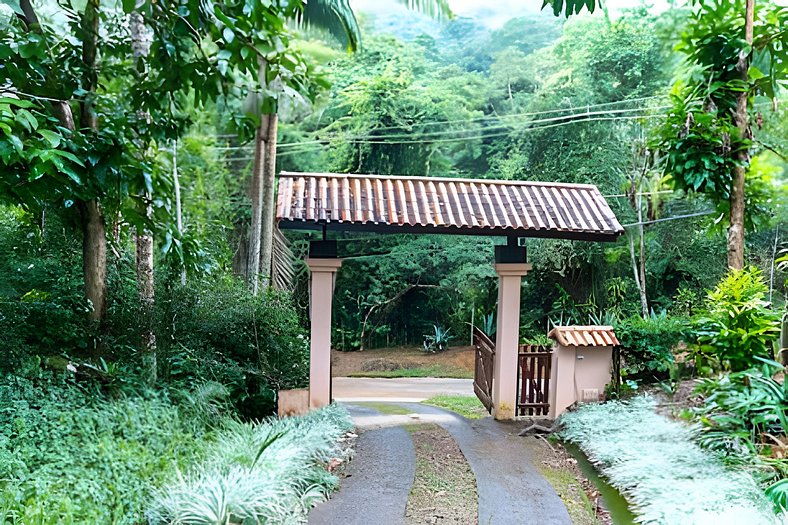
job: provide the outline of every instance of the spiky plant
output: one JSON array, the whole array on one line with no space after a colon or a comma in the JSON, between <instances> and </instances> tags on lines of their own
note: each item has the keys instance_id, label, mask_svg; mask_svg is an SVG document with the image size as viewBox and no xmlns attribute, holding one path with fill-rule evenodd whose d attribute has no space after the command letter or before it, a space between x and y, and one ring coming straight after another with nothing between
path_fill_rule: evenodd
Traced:
<instances>
[{"instance_id":1,"label":"spiky plant","mask_svg":"<svg viewBox=\"0 0 788 525\"><path fill-rule=\"evenodd\" d=\"M272 419L257 423L229 422L219 433L206 461L199 467L162 491L148 516L152 524L199 525L217 525L283 523L304 523L310 507L324 499L329 491L336 487L337 479L324 469L325 462L333 456L341 454L337 444L339 438L353 426L346 412L339 406L333 405L301 417Z\"/></svg>"}]
</instances>

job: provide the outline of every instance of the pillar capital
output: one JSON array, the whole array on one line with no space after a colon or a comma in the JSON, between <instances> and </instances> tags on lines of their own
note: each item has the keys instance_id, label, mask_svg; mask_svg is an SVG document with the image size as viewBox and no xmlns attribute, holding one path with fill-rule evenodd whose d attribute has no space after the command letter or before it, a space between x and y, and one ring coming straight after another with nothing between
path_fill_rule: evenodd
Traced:
<instances>
[{"instance_id":1,"label":"pillar capital","mask_svg":"<svg viewBox=\"0 0 788 525\"><path fill-rule=\"evenodd\" d=\"M316 273L327 272L334 273L338 271L342 264L342 259L336 258L308 258L304 259L311 273Z\"/></svg>"},{"instance_id":2,"label":"pillar capital","mask_svg":"<svg viewBox=\"0 0 788 525\"><path fill-rule=\"evenodd\" d=\"M495 272L501 277L521 277L527 275L532 268L532 264L528 263L499 263L495 264Z\"/></svg>"}]
</instances>

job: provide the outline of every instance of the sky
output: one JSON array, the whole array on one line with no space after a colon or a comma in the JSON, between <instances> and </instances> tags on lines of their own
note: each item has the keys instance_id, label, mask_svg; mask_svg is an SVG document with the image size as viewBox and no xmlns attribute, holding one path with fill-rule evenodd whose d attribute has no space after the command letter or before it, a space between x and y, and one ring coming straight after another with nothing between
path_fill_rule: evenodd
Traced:
<instances>
[{"instance_id":1,"label":"sky","mask_svg":"<svg viewBox=\"0 0 788 525\"><path fill-rule=\"evenodd\" d=\"M490 29L500 28L507 20L526 14L539 12L542 4L542 0L448 0L452 9L457 16L471 18ZM351 6L358 12L371 14L383 17L403 13L406 9L399 0L350 0ZM612 17L623 8L635 6L641 2L630 0L606 0L606 4ZM654 10L661 11L668 7L668 0L652 0L648 2ZM547 16L553 16L551 11L547 9L543 15Z\"/></svg>"}]
</instances>

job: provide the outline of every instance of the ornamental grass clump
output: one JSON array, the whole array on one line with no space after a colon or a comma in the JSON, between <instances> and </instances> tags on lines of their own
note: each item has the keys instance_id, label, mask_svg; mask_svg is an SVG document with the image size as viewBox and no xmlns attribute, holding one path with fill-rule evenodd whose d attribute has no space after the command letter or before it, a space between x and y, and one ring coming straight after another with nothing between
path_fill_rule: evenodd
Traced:
<instances>
[{"instance_id":1,"label":"ornamental grass clump","mask_svg":"<svg viewBox=\"0 0 788 525\"><path fill-rule=\"evenodd\" d=\"M257 423L234 422L227 425L219 434L205 461L201 465L161 491L149 515L151 524L213 525L305 523L309 510L337 486L337 478L326 470L325 465L330 459L343 453L338 444L342 435L353 427L345 409L333 405L301 417L269 420Z\"/></svg>"},{"instance_id":2,"label":"ornamental grass clump","mask_svg":"<svg viewBox=\"0 0 788 525\"><path fill-rule=\"evenodd\" d=\"M769 525L779 523L770 503L749 473L728 469L720 458L695 443L693 429L655 413L655 401L647 397L637 397L628 402L611 402L604 404L587 404L563 416L563 438L579 445L589 459L628 500L636 513L638 523L697 525L710 524L719 525L728 524Z\"/></svg>"}]
</instances>

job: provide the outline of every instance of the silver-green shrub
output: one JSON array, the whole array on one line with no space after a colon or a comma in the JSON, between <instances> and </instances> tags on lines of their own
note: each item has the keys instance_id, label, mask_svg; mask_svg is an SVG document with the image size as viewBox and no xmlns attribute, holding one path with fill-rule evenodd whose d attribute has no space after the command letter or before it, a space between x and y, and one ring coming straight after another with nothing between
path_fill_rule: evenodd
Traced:
<instances>
[{"instance_id":1,"label":"silver-green shrub","mask_svg":"<svg viewBox=\"0 0 788 525\"><path fill-rule=\"evenodd\" d=\"M656 413L654 399L639 396L628 402L611 402L603 404L587 404L563 416L563 438L578 444L590 460L629 501L640 523L667 525L770 525L779 523L761 489L748 472L728 469L719 458L696 444L693 429Z\"/></svg>"},{"instance_id":2,"label":"silver-green shrub","mask_svg":"<svg viewBox=\"0 0 788 525\"><path fill-rule=\"evenodd\" d=\"M335 404L304 416L282 419L271 419L258 423L232 422L221 430L205 461L174 483L161 490L149 514L150 524L196 525L261 524L305 523L310 508L336 487L337 478L326 471L325 464L331 458L343 453L338 444L341 436L353 426L345 409Z\"/></svg>"}]
</instances>

